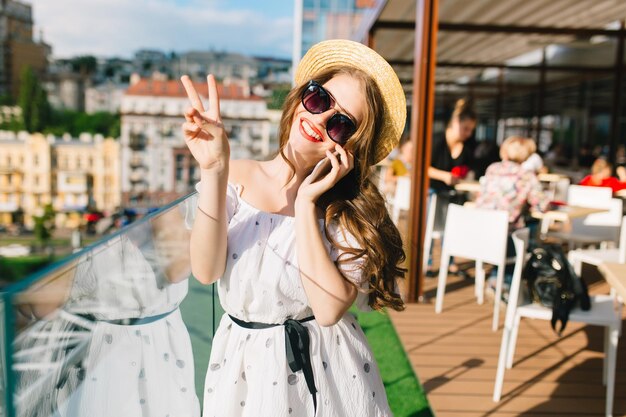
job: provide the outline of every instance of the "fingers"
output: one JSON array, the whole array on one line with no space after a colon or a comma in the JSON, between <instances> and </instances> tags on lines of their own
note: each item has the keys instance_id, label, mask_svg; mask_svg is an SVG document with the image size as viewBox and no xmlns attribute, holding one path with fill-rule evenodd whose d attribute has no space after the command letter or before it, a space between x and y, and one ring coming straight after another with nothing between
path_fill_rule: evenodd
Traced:
<instances>
[{"instance_id":1,"label":"fingers","mask_svg":"<svg viewBox=\"0 0 626 417\"><path fill-rule=\"evenodd\" d=\"M347 170L346 172L350 171L353 168L354 164L354 158L352 154L348 152L342 147L338 145L335 146L335 151L339 153L341 165Z\"/></svg>"},{"instance_id":2,"label":"fingers","mask_svg":"<svg viewBox=\"0 0 626 417\"><path fill-rule=\"evenodd\" d=\"M202 129L196 124L188 121L188 122L183 123L182 127L184 135L187 137L192 139L197 137L199 133L200 133Z\"/></svg>"},{"instance_id":3,"label":"fingers","mask_svg":"<svg viewBox=\"0 0 626 417\"><path fill-rule=\"evenodd\" d=\"M207 77L208 90L209 100L209 108L208 112L210 117L215 120L219 122L221 121L220 109L219 96L216 83L215 78L211 73Z\"/></svg>"},{"instance_id":4,"label":"fingers","mask_svg":"<svg viewBox=\"0 0 626 417\"><path fill-rule=\"evenodd\" d=\"M340 168L340 163L336 155L329 150L326 150L326 155L329 159L331 163L332 169L331 167L331 172L336 171Z\"/></svg>"},{"instance_id":5,"label":"fingers","mask_svg":"<svg viewBox=\"0 0 626 417\"><path fill-rule=\"evenodd\" d=\"M191 80L186 74L181 77L181 81L186 91L188 97L193 107L200 112L204 112L204 108L201 100Z\"/></svg>"},{"instance_id":6,"label":"fingers","mask_svg":"<svg viewBox=\"0 0 626 417\"><path fill-rule=\"evenodd\" d=\"M192 107L190 107L190 108L186 110L184 115L187 122L191 122L195 123L199 126L200 126L204 123L204 119L201 113L196 109Z\"/></svg>"}]
</instances>

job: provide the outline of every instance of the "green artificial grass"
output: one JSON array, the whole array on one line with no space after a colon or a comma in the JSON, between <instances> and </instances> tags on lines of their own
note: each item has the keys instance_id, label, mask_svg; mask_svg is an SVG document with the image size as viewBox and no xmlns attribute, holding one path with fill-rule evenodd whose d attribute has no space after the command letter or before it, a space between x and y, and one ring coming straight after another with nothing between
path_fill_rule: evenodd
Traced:
<instances>
[{"instance_id":1,"label":"green artificial grass","mask_svg":"<svg viewBox=\"0 0 626 417\"><path fill-rule=\"evenodd\" d=\"M12 283L20 280L55 261L58 258L46 255L30 255L28 256L9 258L4 258L0 257L0 282L7 283Z\"/></svg>"},{"instance_id":2,"label":"green artificial grass","mask_svg":"<svg viewBox=\"0 0 626 417\"><path fill-rule=\"evenodd\" d=\"M430 417L434 416L422 387L417 378L394 328L387 314L375 311L365 313L354 308L350 311L355 315L367 338L381 373L390 407L395 417Z\"/></svg>"}]
</instances>

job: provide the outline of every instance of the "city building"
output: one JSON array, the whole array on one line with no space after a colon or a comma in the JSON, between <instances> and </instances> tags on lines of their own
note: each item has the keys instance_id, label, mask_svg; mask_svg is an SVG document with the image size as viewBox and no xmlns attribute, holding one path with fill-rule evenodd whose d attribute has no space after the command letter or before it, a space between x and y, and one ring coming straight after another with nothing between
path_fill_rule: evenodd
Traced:
<instances>
[{"instance_id":1,"label":"city building","mask_svg":"<svg viewBox=\"0 0 626 417\"><path fill-rule=\"evenodd\" d=\"M121 194L120 187L119 142L111 138L106 139L99 135L82 134L78 139L67 135L60 137L22 132L0 131L0 224L24 223L28 228L33 226L32 217L40 207L51 203L57 213L57 226L76 227L79 223L81 214L89 209L111 212L119 207Z\"/></svg>"},{"instance_id":2,"label":"city building","mask_svg":"<svg viewBox=\"0 0 626 417\"><path fill-rule=\"evenodd\" d=\"M20 75L23 68L29 65L40 77L45 74L48 63L48 58L51 53L51 47L43 41L41 35L39 40L35 40L33 36L33 22L31 5L13 0L0 0L0 95L10 95L15 99L19 97Z\"/></svg>"},{"instance_id":3,"label":"city building","mask_svg":"<svg viewBox=\"0 0 626 417\"><path fill-rule=\"evenodd\" d=\"M47 94L48 101L53 108L62 110L85 111L85 93L91 81L87 76L71 72L63 72L59 73L49 74L43 84Z\"/></svg>"},{"instance_id":4,"label":"city building","mask_svg":"<svg viewBox=\"0 0 626 417\"><path fill-rule=\"evenodd\" d=\"M99 85L90 87L85 90L85 112L90 114L98 112L118 113L120 109L123 96L128 87L128 84L116 84L110 81Z\"/></svg>"},{"instance_id":5,"label":"city building","mask_svg":"<svg viewBox=\"0 0 626 417\"><path fill-rule=\"evenodd\" d=\"M134 72L138 73L143 77L150 77L155 72L166 74L171 74L171 61L165 53L159 50L147 49L142 49L135 52L133 63Z\"/></svg>"},{"instance_id":6,"label":"city building","mask_svg":"<svg viewBox=\"0 0 626 417\"><path fill-rule=\"evenodd\" d=\"M137 207L150 207L159 206L193 190L193 186L199 179L199 172L185 144L181 128L184 112L190 104L182 84L178 81L133 78L122 100L121 115L121 164L122 202L124 206ZM272 129L270 117L264 100L250 93L246 82L218 84L221 116L229 137L232 158L265 157L271 152L270 135ZM206 82L194 85L207 104L208 90Z\"/></svg>"},{"instance_id":7,"label":"city building","mask_svg":"<svg viewBox=\"0 0 626 417\"><path fill-rule=\"evenodd\" d=\"M230 78L248 80L257 78L259 69L259 62L251 57L239 54L233 53L209 51L193 51L179 55L173 64L174 79L184 74L189 75L192 79L200 81L206 77L206 74L212 74L219 80Z\"/></svg>"},{"instance_id":8,"label":"city building","mask_svg":"<svg viewBox=\"0 0 626 417\"><path fill-rule=\"evenodd\" d=\"M360 24L363 12L374 6L377 0L295 0L294 13L294 42L292 56L293 67L295 68L301 59L311 46L321 41L329 39L350 39Z\"/></svg>"}]
</instances>

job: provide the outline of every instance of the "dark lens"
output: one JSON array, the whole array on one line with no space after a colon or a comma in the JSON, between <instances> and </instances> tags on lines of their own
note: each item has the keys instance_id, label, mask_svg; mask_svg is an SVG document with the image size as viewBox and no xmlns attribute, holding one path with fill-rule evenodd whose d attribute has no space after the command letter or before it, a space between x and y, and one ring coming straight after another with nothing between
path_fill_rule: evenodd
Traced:
<instances>
[{"instance_id":1,"label":"dark lens","mask_svg":"<svg viewBox=\"0 0 626 417\"><path fill-rule=\"evenodd\" d=\"M356 131L356 127L350 118L340 113L334 115L328 120L327 125L327 132L331 140L343 146L348 140L352 134Z\"/></svg>"},{"instance_id":2,"label":"dark lens","mask_svg":"<svg viewBox=\"0 0 626 417\"><path fill-rule=\"evenodd\" d=\"M304 92L302 98L302 102L304 107L308 111L315 114L319 114L327 111L330 107L330 97L326 91L322 87L317 84L311 84Z\"/></svg>"}]
</instances>

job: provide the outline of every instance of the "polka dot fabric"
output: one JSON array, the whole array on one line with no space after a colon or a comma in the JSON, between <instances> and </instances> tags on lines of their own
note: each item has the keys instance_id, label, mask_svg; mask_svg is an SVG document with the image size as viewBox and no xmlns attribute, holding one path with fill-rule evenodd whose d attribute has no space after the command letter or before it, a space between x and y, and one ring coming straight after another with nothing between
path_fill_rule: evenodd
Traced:
<instances>
[{"instance_id":1,"label":"polka dot fabric","mask_svg":"<svg viewBox=\"0 0 626 417\"><path fill-rule=\"evenodd\" d=\"M301 319L312 315L299 275L296 252L294 218L260 211L239 197L239 188L228 184L227 207L229 223L227 264L224 276L219 280L218 289L222 305L227 313L242 320L266 323L283 323L287 318ZM215 335L205 382L203 417L239 416L304 417L314 415L313 403L302 372L292 373L286 360L284 328L279 326L261 330L244 329L224 314ZM346 314L337 324L329 327L321 327L314 320L303 324L309 329L311 358L317 391L317 417L384 417L391 416L380 375L362 330L351 314ZM362 286L358 263L342 266L343 275ZM334 227L336 239L349 244L353 239ZM336 259L340 254L326 240L326 245L332 259ZM363 307L367 306L365 294L359 294L357 304ZM324 224L320 219L320 230Z\"/></svg>"}]
</instances>

